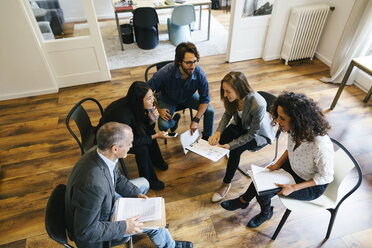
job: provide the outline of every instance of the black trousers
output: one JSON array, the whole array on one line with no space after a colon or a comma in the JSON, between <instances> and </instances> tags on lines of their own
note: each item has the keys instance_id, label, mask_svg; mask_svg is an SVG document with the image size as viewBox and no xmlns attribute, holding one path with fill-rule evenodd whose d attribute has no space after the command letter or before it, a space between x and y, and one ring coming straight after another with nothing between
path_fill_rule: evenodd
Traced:
<instances>
[{"instance_id":1,"label":"black trousers","mask_svg":"<svg viewBox=\"0 0 372 248\"><path fill-rule=\"evenodd\" d=\"M250 202L255 196L260 206L262 212L266 212L266 213L270 211L271 203L271 198L275 196L278 193L274 193L262 196L258 196L255 188L253 183L251 183L248 188L246 192L242 196L245 202ZM287 196L294 199L307 201L316 199L323 194L328 184L322 185L317 185L299 190L292 193ZM288 159L282 166L281 168L290 173L294 178L297 184L306 181L301 178L292 170Z\"/></svg>"},{"instance_id":2,"label":"black trousers","mask_svg":"<svg viewBox=\"0 0 372 248\"><path fill-rule=\"evenodd\" d=\"M157 139L153 139L151 144L139 145L135 146L130 149L129 153L134 154L138 168L139 174L140 177L144 177L148 180L150 184L158 181L158 179L153 165L161 165L165 162L163 158L158 144L156 140Z\"/></svg>"},{"instance_id":3,"label":"black trousers","mask_svg":"<svg viewBox=\"0 0 372 248\"><path fill-rule=\"evenodd\" d=\"M253 139L245 144L230 151L229 157L226 170L224 179L223 180L224 183L231 183L231 181L238 167L240 160L241 155L244 151L249 150L257 150L255 149L260 148L262 147L257 147L257 144L255 139ZM246 133L247 131L242 129L241 125L237 125L231 124L230 125L226 127L224 131L222 132L221 137L219 143L223 145L228 143Z\"/></svg>"}]
</instances>

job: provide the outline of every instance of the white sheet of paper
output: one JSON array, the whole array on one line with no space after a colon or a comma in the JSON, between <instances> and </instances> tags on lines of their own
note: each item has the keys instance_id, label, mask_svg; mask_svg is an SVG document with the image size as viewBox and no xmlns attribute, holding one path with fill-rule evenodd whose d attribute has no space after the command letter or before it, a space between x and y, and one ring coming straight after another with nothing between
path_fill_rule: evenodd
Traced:
<instances>
[{"instance_id":1,"label":"white sheet of paper","mask_svg":"<svg viewBox=\"0 0 372 248\"><path fill-rule=\"evenodd\" d=\"M249 174L253 180L255 186L257 191L264 191L266 190L278 188L275 183L284 184L295 184L295 180L293 178L289 173L282 169L271 171L267 168L260 167L252 164L251 167L251 171L248 171Z\"/></svg>"},{"instance_id":2,"label":"white sheet of paper","mask_svg":"<svg viewBox=\"0 0 372 248\"><path fill-rule=\"evenodd\" d=\"M219 160L229 152L229 150L227 149L216 146L212 146L206 141L202 139L199 139L198 141L191 144L187 149L207 158L215 162Z\"/></svg>"},{"instance_id":3,"label":"white sheet of paper","mask_svg":"<svg viewBox=\"0 0 372 248\"><path fill-rule=\"evenodd\" d=\"M200 135L198 130L196 130L191 136L190 130L187 130L187 131L181 134L180 137L181 142L184 152L185 156L187 154L188 150L186 148L188 147L197 140Z\"/></svg>"},{"instance_id":4,"label":"white sheet of paper","mask_svg":"<svg viewBox=\"0 0 372 248\"><path fill-rule=\"evenodd\" d=\"M142 222L162 219L161 218L162 202L162 197L155 197L146 199L140 198L119 198L117 204L117 212L115 220L118 221L128 219L140 214L140 219L137 221Z\"/></svg>"}]
</instances>

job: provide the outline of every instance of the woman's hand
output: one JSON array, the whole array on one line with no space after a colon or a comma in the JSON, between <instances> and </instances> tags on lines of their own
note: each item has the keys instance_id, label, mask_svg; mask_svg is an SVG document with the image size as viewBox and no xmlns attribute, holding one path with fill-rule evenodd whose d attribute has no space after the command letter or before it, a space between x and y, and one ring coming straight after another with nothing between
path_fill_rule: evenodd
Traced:
<instances>
[{"instance_id":1,"label":"woman's hand","mask_svg":"<svg viewBox=\"0 0 372 248\"><path fill-rule=\"evenodd\" d=\"M210 136L208 140L209 144L213 146L218 144L218 141L219 143L221 133L217 131L216 133L211 136Z\"/></svg>"},{"instance_id":2,"label":"woman's hand","mask_svg":"<svg viewBox=\"0 0 372 248\"><path fill-rule=\"evenodd\" d=\"M270 171L276 170L280 169L281 166L279 165L278 160L277 162L267 167Z\"/></svg>"},{"instance_id":3,"label":"woman's hand","mask_svg":"<svg viewBox=\"0 0 372 248\"><path fill-rule=\"evenodd\" d=\"M291 185L285 184L287 185L280 184L276 184L277 186L282 188L280 192L277 193L279 194L283 194L281 195L287 196L293 192L297 190L295 190L295 185Z\"/></svg>"},{"instance_id":4,"label":"woman's hand","mask_svg":"<svg viewBox=\"0 0 372 248\"><path fill-rule=\"evenodd\" d=\"M165 108L161 109L158 109L159 114L162 119L166 121L168 121L172 118L171 117L169 110Z\"/></svg>"},{"instance_id":5,"label":"woman's hand","mask_svg":"<svg viewBox=\"0 0 372 248\"><path fill-rule=\"evenodd\" d=\"M218 145L219 147L224 148L230 150L230 145L229 144L225 144L223 145Z\"/></svg>"},{"instance_id":6,"label":"woman's hand","mask_svg":"<svg viewBox=\"0 0 372 248\"><path fill-rule=\"evenodd\" d=\"M167 136L165 132L161 131L159 132L158 132L155 134L151 136L153 140L154 139L159 138L164 139L168 139L172 137Z\"/></svg>"}]
</instances>

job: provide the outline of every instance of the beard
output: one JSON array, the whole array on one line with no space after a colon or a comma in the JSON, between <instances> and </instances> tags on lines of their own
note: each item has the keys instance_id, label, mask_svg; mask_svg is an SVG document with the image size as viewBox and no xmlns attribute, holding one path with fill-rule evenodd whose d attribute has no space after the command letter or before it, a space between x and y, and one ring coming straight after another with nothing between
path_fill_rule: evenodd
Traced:
<instances>
[{"instance_id":1,"label":"beard","mask_svg":"<svg viewBox=\"0 0 372 248\"><path fill-rule=\"evenodd\" d=\"M181 67L184 72L189 76L191 76L193 73L194 69L188 69L185 67L184 66L182 62L181 63Z\"/></svg>"}]
</instances>

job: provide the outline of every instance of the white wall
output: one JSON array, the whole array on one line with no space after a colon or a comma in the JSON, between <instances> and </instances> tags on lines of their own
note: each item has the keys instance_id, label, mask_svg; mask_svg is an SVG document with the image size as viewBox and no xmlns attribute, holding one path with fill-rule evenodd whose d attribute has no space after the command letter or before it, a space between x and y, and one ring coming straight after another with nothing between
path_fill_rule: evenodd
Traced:
<instances>
[{"instance_id":1,"label":"white wall","mask_svg":"<svg viewBox=\"0 0 372 248\"><path fill-rule=\"evenodd\" d=\"M86 19L86 15L83 9L82 1L80 0L60 0L61 8L63 9L66 22L70 22L85 21ZM97 18L100 19L104 19L115 18L114 11L112 4L112 0L93 0L94 5L96 12ZM130 13L121 13L120 16L129 16L132 14Z\"/></svg>"},{"instance_id":2,"label":"white wall","mask_svg":"<svg viewBox=\"0 0 372 248\"><path fill-rule=\"evenodd\" d=\"M335 10L329 14L321 37L318 46L316 50L316 57L322 61L329 66L331 66L332 60L334 56L338 43L342 35L345 26L353 6L355 0L329 0L330 5L335 7Z\"/></svg>"},{"instance_id":3,"label":"white wall","mask_svg":"<svg viewBox=\"0 0 372 248\"><path fill-rule=\"evenodd\" d=\"M291 7L317 3L326 3L335 6L335 11L331 12L330 13L327 19L326 24L319 42L319 44L316 50L316 56L326 64L329 66L333 58L335 50L337 46L353 4L355 0L281 0L275 0L271 21L266 40L263 58L265 60L279 59L290 11Z\"/></svg>"},{"instance_id":4,"label":"white wall","mask_svg":"<svg viewBox=\"0 0 372 248\"><path fill-rule=\"evenodd\" d=\"M1 32L0 39L0 100L57 92L58 89L56 84L36 36L31 25L28 21L27 13L22 6L23 0L0 0L0 28Z\"/></svg>"}]
</instances>

